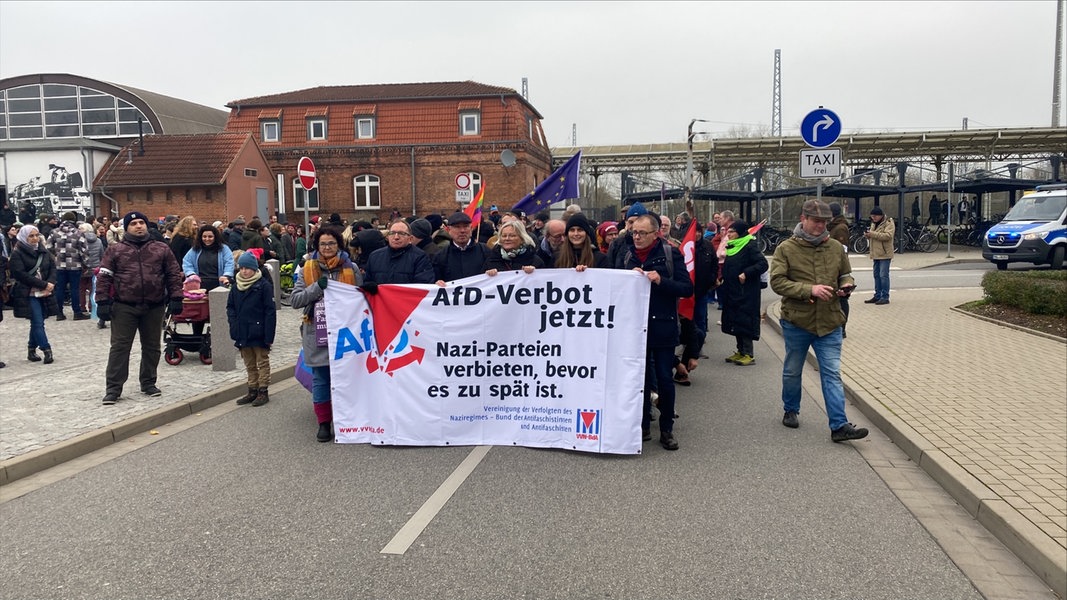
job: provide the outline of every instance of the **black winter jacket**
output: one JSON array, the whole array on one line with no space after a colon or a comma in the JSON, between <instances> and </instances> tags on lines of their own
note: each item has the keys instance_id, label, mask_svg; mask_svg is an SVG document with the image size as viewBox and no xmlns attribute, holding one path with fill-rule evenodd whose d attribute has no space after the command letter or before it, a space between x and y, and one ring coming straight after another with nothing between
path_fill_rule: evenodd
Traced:
<instances>
[{"instance_id":1,"label":"black winter jacket","mask_svg":"<svg viewBox=\"0 0 1067 600\"><path fill-rule=\"evenodd\" d=\"M677 250L668 246L663 240L658 240L643 263L639 260L631 236L621 252L621 263L626 270L639 267L644 271L657 271L661 278L660 284L652 284L649 303L647 342L647 348L673 348L679 344L678 300L693 294L693 287L681 253ZM669 248L672 267L668 269L665 248Z\"/></svg>"},{"instance_id":2,"label":"black winter jacket","mask_svg":"<svg viewBox=\"0 0 1067 600\"><path fill-rule=\"evenodd\" d=\"M372 282L378 284L403 284L418 283L425 284L434 283L435 279L434 269L427 254L413 245L409 245L396 251L390 247L380 248L371 253L367 262L364 278L365 282Z\"/></svg>"},{"instance_id":3,"label":"black winter jacket","mask_svg":"<svg viewBox=\"0 0 1067 600\"><path fill-rule=\"evenodd\" d=\"M227 302L227 313L230 336L237 348L250 347L268 348L274 343L277 313L272 285L268 277L262 277L244 291L239 291L236 281L230 291Z\"/></svg>"}]
</instances>

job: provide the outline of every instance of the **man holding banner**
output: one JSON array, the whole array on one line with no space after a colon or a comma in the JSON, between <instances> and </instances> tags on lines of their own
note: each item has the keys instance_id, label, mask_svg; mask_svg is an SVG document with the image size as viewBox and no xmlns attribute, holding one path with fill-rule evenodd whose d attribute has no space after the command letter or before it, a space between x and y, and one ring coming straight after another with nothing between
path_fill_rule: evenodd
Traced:
<instances>
[{"instance_id":1,"label":"man holding banner","mask_svg":"<svg viewBox=\"0 0 1067 600\"><path fill-rule=\"evenodd\" d=\"M660 221L658 216L650 213L640 216L633 224L624 253L623 267L642 273L651 282L647 327L646 370L642 424L643 441L651 440L651 391L653 382L657 385L660 432L660 443L666 450L677 450L679 446L673 435L673 421L675 410L675 389L672 375L675 357L674 350L679 345L678 300L693 294L693 286L682 255L659 236Z\"/></svg>"}]
</instances>

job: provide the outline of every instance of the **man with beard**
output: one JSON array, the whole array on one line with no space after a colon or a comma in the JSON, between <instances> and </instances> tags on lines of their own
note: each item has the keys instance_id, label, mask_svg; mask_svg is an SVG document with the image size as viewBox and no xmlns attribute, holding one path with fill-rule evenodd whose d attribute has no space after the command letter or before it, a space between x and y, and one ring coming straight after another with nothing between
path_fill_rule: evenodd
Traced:
<instances>
[{"instance_id":1,"label":"man with beard","mask_svg":"<svg viewBox=\"0 0 1067 600\"><path fill-rule=\"evenodd\" d=\"M130 355L135 335L140 334L141 355L139 381L141 392L149 396L159 396L163 393L156 385L158 364L161 354L161 340L165 309L175 316L182 312L182 271L168 245L151 237L148 230L148 218L140 212L130 212L122 220L125 232L121 242L109 245L101 261L96 296L98 317L104 321L112 320L111 342L106 371L106 391L102 405L114 405L118 400L129 374Z\"/></svg>"}]
</instances>

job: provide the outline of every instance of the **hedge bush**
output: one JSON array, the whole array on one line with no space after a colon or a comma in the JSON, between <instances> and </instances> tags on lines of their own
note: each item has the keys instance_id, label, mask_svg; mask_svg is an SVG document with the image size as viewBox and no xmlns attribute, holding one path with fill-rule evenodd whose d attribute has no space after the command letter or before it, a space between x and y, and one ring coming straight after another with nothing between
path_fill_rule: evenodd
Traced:
<instances>
[{"instance_id":1,"label":"hedge bush","mask_svg":"<svg viewBox=\"0 0 1067 600\"><path fill-rule=\"evenodd\" d=\"M1015 307L1034 314L1051 315L1067 317L1067 270L1036 270L1034 271L990 271L982 278L982 285L987 302Z\"/></svg>"}]
</instances>

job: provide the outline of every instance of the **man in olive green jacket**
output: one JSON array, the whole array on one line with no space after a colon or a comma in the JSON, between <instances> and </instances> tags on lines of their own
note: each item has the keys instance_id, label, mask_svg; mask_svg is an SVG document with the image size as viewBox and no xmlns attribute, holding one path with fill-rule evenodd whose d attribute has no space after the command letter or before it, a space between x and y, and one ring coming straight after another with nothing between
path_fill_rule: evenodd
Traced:
<instances>
[{"instance_id":1,"label":"man in olive green jacket","mask_svg":"<svg viewBox=\"0 0 1067 600\"><path fill-rule=\"evenodd\" d=\"M828 205L815 199L804 203L800 222L794 230L792 237L779 245L775 251L770 272L771 289L781 296L781 325L786 351L783 367L782 401L784 410L783 425L797 429L802 389L802 373L809 348L813 349L817 359L832 442L862 439L868 435L868 430L849 423L845 414L843 385L840 378L840 362L842 342L842 326L846 320L838 299L849 296L855 286L847 253L842 246L829 238L826 226L832 215Z\"/></svg>"}]
</instances>

